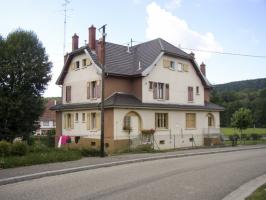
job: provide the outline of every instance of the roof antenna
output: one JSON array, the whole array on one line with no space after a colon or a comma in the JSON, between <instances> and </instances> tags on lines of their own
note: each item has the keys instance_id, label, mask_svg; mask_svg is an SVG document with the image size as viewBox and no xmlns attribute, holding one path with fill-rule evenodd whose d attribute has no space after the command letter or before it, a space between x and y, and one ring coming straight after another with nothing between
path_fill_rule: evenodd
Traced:
<instances>
[{"instance_id":1,"label":"roof antenna","mask_svg":"<svg viewBox=\"0 0 266 200\"><path fill-rule=\"evenodd\" d=\"M71 2L68 0L64 0L64 3L62 5L64 8L64 36L63 51L63 56L65 53L66 39L66 31L67 17L67 10L68 12L67 5Z\"/></svg>"}]
</instances>

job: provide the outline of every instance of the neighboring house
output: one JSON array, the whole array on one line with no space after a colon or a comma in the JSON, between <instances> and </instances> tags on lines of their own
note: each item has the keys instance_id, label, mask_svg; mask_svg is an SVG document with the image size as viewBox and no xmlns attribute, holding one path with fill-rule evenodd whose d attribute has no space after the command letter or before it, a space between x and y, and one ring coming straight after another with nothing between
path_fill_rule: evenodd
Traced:
<instances>
[{"instance_id":1,"label":"neighboring house","mask_svg":"<svg viewBox=\"0 0 266 200\"><path fill-rule=\"evenodd\" d=\"M205 64L197 65L193 53L188 54L163 39L159 38L130 47L108 42L106 44L106 73L104 94L105 102L105 148L110 151L129 146L129 140L132 145L153 142L155 148L164 149L175 147L184 147L194 145L204 145L204 138L210 139L212 144L219 138L220 128L220 122L219 113L223 108L210 102L209 95L212 86L206 79ZM100 112L101 90L101 65L103 58L101 49L103 48L102 41L95 38L95 27L91 26L89 30L89 45L78 48L79 38L76 34L72 37L72 52L65 55L65 63L57 82L62 88L62 103L51 108L56 111L57 135L80 136L79 144L97 148L100 143Z\"/></svg>"},{"instance_id":2,"label":"neighboring house","mask_svg":"<svg viewBox=\"0 0 266 200\"><path fill-rule=\"evenodd\" d=\"M38 124L39 122L39 128L36 130L35 135L46 135L48 131L56 128L56 115L55 111L49 109L53 106L56 105L56 100L54 99L49 99L45 105L45 109L42 115L39 119Z\"/></svg>"}]
</instances>

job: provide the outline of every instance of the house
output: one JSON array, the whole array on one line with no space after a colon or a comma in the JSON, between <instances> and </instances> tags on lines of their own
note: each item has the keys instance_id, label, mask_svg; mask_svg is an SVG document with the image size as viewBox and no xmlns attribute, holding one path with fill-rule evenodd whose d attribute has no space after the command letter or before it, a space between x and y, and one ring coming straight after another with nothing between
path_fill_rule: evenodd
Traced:
<instances>
[{"instance_id":1,"label":"house","mask_svg":"<svg viewBox=\"0 0 266 200\"><path fill-rule=\"evenodd\" d=\"M209 94L212 86L206 77L206 67L203 62L199 67L195 60L193 53L188 54L163 39L159 38L133 46L127 46L106 42L105 74L104 103L105 109L104 113L105 121L104 127L105 131L105 147L107 151L111 151L147 143L152 143L156 149L163 149L183 147L194 145L201 146L205 143L212 144L219 142L220 126L219 112L224 108L210 102ZM101 90L101 64L103 60L103 44L102 40L95 40L96 28L92 25L88 30L88 44L79 48L79 37L75 34L72 38L72 52L65 55L65 62L61 73L56 83L62 87L62 103L51 108L56 111L57 136L66 135L76 139L77 145L85 145L91 147L100 147L100 112Z\"/></svg>"},{"instance_id":2,"label":"house","mask_svg":"<svg viewBox=\"0 0 266 200\"><path fill-rule=\"evenodd\" d=\"M56 105L56 100L54 99L48 99L46 103L45 104L45 108L42 114L39 119L38 123L38 127L40 127L36 130L35 135L47 135L47 132L56 128L56 115L55 111L49 109L53 106Z\"/></svg>"}]
</instances>

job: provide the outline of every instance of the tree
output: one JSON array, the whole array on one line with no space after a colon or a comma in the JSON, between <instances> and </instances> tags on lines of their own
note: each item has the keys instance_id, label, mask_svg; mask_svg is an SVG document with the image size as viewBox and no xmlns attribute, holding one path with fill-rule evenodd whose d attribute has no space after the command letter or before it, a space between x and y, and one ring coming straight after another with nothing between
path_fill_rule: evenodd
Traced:
<instances>
[{"instance_id":1,"label":"tree","mask_svg":"<svg viewBox=\"0 0 266 200\"><path fill-rule=\"evenodd\" d=\"M252 119L251 111L249 109L243 108L238 109L240 110L235 111L231 118L231 123L232 127L234 127L240 130L240 137L242 140L242 131L246 129L251 125L253 120Z\"/></svg>"},{"instance_id":2,"label":"tree","mask_svg":"<svg viewBox=\"0 0 266 200\"><path fill-rule=\"evenodd\" d=\"M45 49L35 33L30 31L25 31L20 29L11 33L5 38L0 37L0 140L3 139L10 141L19 136L27 139L31 133L36 128L35 123L43 110L43 100L41 96L51 78L51 74L52 63L48 61L48 57L46 54Z\"/></svg>"}]
</instances>

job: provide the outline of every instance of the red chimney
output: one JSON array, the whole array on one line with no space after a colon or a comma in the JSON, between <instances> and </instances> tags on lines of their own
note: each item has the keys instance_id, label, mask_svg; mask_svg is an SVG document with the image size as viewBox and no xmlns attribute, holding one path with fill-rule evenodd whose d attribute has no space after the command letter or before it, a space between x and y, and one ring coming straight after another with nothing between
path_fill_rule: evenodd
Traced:
<instances>
[{"instance_id":1,"label":"red chimney","mask_svg":"<svg viewBox=\"0 0 266 200\"><path fill-rule=\"evenodd\" d=\"M96 28L92 25L89 29L89 47L91 50L95 50L96 46L96 36L95 38L96 34Z\"/></svg>"},{"instance_id":2,"label":"red chimney","mask_svg":"<svg viewBox=\"0 0 266 200\"><path fill-rule=\"evenodd\" d=\"M102 39L99 39L97 46L97 57L100 64L104 63L103 62L103 43Z\"/></svg>"},{"instance_id":3,"label":"red chimney","mask_svg":"<svg viewBox=\"0 0 266 200\"><path fill-rule=\"evenodd\" d=\"M79 37L80 36L76 35L76 32L72 37L72 51L73 51L77 49L78 49L79 41Z\"/></svg>"},{"instance_id":4,"label":"red chimney","mask_svg":"<svg viewBox=\"0 0 266 200\"><path fill-rule=\"evenodd\" d=\"M206 77L206 65L202 62L200 66L200 70L205 77Z\"/></svg>"}]
</instances>

